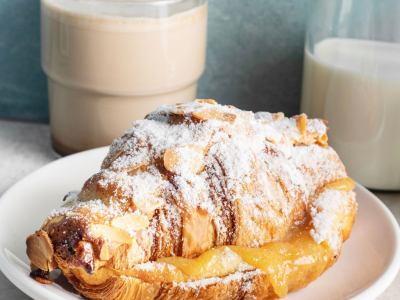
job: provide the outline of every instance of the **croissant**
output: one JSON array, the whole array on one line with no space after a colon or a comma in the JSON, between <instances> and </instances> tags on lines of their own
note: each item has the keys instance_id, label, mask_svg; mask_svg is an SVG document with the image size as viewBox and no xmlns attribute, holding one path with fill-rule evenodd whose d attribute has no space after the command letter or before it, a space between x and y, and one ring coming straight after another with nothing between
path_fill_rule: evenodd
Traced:
<instances>
[{"instance_id":1,"label":"croissant","mask_svg":"<svg viewBox=\"0 0 400 300\"><path fill-rule=\"evenodd\" d=\"M26 239L27 254L32 263L31 277L42 283L51 283L47 274L58 267L78 292L91 299L271 299L284 298L287 293L307 286L337 261L344 241L349 237L356 215L357 206L353 183L336 153L327 144L327 128L323 120L307 118L304 114L286 119L283 114L254 113L219 105L213 100L197 100L190 103L173 106L163 106L134 123L133 127L113 142L99 172L88 179L80 191L73 191L66 195L62 207L52 212L40 229Z\"/></svg>"}]
</instances>

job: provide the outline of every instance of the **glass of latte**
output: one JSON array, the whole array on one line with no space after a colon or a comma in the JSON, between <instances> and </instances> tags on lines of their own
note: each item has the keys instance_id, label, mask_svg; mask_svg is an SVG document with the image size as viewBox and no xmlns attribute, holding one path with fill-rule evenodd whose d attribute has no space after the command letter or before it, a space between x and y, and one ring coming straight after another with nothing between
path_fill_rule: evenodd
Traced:
<instances>
[{"instance_id":1,"label":"glass of latte","mask_svg":"<svg viewBox=\"0 0 400 300\"><path fill-rule=\"evenodd\" d=\"M173 104L193 101L196 96L197 82L205 68L207 22L207 0L41 0L41 26L42 66L48 78L51 136L54 149L63 156L92 148L108 145L125 131L131 127L133 121L144 118L147 112L151 111L164 104Z\"/></svg>"}]
</instances>

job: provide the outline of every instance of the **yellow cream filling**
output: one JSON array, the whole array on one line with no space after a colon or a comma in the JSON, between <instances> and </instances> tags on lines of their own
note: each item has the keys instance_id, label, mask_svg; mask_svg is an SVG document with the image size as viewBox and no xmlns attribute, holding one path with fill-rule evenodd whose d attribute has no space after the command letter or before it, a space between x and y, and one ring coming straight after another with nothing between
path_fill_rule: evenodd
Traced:
<instances>
[{"instance_id":1,"label":"yellow cream filling","mask_svg":"<svg viewBox=\"0 0 400 300\"><path fill-rule=\"evenodd\" d=\"M295 290L303 287L318 277L330 266L335 262L337 257L334 251L324 242L317 244L309 234L311 227L307 225L296 229L288 241L270 242L259 248L254 248L239 246L223 246L212 248L196 258L171 257L159 259L156 263L152 262L135 266L134 268L125 270L115 270L104 267L99 268L94 275L89 275L81 269L73 269L75 276L90 284L97 285L104 283L110 277L115 275L135 277L147 282L182 282L199 280L214 277L223 277L238 271L243 267L252 267L266 273L275 292L280 297L284 297L289 290ZM354 182L349 178L329 184L321 190L332 189L347 191L354 189ZM344 222L343 232L351 231L352 222ZM344 221L349 216L343 216Z\"/></svg>"}]
</instances>

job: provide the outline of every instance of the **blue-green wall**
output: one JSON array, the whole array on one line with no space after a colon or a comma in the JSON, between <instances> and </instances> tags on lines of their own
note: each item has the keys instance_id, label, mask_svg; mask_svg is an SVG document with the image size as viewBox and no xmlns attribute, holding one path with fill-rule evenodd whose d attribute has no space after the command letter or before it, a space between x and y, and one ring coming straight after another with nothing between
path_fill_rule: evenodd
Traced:
<instances>
[{"instance_id":1,"label":"blue-green wall","mask_svg":"<svg viewBox=\"0 0 400 300\"><path fill-rule=\"evenodd\" d=\"M283 111L290 116L298 112L300 94L304 36L307 5L306 0L210 0L209 16L207 66L199 85L198 98L215 98L219 103L231 104L242 109L257 110ZM46 79L40 66L39 0L0 0L0 118L48 122Z\"/></svg>"}]
</instances>

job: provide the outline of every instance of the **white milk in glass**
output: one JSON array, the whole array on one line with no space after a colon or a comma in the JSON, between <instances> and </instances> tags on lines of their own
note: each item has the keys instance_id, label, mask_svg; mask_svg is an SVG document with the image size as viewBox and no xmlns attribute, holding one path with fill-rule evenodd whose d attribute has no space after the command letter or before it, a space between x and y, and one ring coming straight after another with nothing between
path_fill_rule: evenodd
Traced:
<instances>
[{"instance_id":1,"label":"white milk in glass","mask_svg":"<svg viewBox=\"0 0 400 300\"><path fill-rule=\"evenodd\" d=\"M350 39L328 38L316 44L313 54L306 50L305 60L301 111L313 118L322 118L328 120L329 134L329 143L338 153L352 178L369 188L388 190L400 190L400 44L373 41Z\"/></svg>"}]
</instances>

